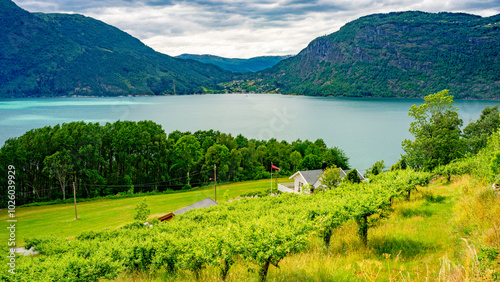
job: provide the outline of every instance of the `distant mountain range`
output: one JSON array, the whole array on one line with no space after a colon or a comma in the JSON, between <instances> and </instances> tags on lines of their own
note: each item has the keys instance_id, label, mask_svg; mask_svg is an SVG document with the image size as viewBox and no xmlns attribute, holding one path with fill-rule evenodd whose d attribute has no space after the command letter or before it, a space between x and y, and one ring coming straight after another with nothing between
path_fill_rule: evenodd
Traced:
<instances>
[{"instance_id":1,"label":"distant mountain range","mask_svg":"<svg viewBox=\"0 0 500 282\"><path fill-rule=\"evenodd\" d=\"M320 95L372 97L421 97L447 88L456 98L500 99L500 15L485 17L459 13L399 12L395 13L370 15L348 23L335 33L315 39L297 55L259 74L258 78L265 80L261 84L282 93L295 93L309 95Z\"/></svg>"},{"instance_id":2,"label":"distant mountain range","mask_svg":"<svg viewBox=\"0 0 500 282\"><path fill-rule=\"evenodd\" d=\"M216 66L189 60L178 59L156 52L132 36L114 27L92 18L74 14L54 14L30 13L20 8L10 0L1 0L0 8L0 97L53 96L101 96L179 94L202 93L217 88L217 82L232 79L233 74Z\"/></svg>"},{"instance_id":3,"label":"distant mountain range","mask_svg":"<svg viewBox=\"0 0 500 282\"><path fill-rule=\"evenodd\" d=\"M176 58L185 59L190 59L209 64L213 64L218 66L226 70L237 72L255 72L263 70L271 67L275 65L279 62L292 56L291 55L285 56L263 56L246 59L232 58L226 58L217 56L209 55L181 54L183 55L176 56Z\"/></svg>"},{"instance_id":4,"label":"distant mountain range","mask_svg":"<svg viewBox=\"0 0 500 282\"><path fill-rule=\"evenodd\" d=\"M0 8L0 97L80 96L154 95L173 94L216 93L235 91L258 91L327 96L388 97L421 97L447 88L456 98L500 99L500 15L483 17L459 13L444 13L404 12L370 15L348 23L335 33L315 39L297 55L288 58L278 57L261 57L249 59L230 59L207 55L182 55L176 58L155 51L123 31L99 21L82 15L30 13L20 8L10 0L1 0Z\"/></svg>"}]
</instances>

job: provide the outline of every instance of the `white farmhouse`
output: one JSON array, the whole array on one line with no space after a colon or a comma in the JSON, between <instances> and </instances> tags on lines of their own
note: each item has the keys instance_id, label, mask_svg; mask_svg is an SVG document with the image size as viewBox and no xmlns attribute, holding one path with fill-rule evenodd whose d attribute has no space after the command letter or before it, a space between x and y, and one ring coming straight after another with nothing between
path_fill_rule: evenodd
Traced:
<instances>
[{"instance_id":1,"label":"white farmhouse","mask_svg":"<svg viewBox=\"0 0 500 282\"><path fill-rule=\"evenodd\" d=\"M318 169L314 170L310 170L298 171L288 178L294 180L293 185L290 183L279 184L278 188L281 192L290 193L312 193L315 189L325 187L321 183L321 177L323 173L324 169ZM340 176L342 180L351 170L346 170L340 169ZM360 172L356 168L356 171L362 182L366 180ZM304 192L304 185L308 188Z\"/></svg>"}]
</instances>

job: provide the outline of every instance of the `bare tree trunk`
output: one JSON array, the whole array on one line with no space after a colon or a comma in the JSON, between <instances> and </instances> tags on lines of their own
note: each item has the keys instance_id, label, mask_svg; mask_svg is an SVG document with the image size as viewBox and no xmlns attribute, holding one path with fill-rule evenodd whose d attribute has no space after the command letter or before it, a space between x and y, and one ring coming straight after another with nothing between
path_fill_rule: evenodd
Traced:
<instances>
[{"instance_id":1,"label":"bare tree trunk","mask_svg":"<svg viewBox=\"0 0 500 282\"><path fill-rule=\"evenodd\" d=\"M328 249L329 247L332 235L332 230L328 230L323 238L326 248Z\"/></svg>"},{"instance_id":2,"label":"bare tree trunk","mask_svg":"<svg viewBox=\"0 0 500 282\"><path fill-rule=\"evenodd\" d=\"M229 259L224 259L223 269L222 267L221 272L221 279L224 281L226 281L227 275L229 271L231 265L230 264L228 260Z\"/></svg>"},{"instance_id":3,"label":"bare tree trunk","mask_svg":"<svg viewBox=\"0 0 500 282\"><path fill-rule=\"evenodd\" d=\"M59 181L60 185L63 195L63 200L65 200L65 195L66 181L65 177L61 175L58 175L57 177Z\"/></svg>"},{"instance_id":4,"label":"bare tree trunk","mask_svg":"<svg viewBox=\"0 0 500 282\"><path fill-rule=\"evenodd\" d=\"M358 225L358 234L362 242L365 247L367 246L368 226L368 217L367 215L363 215L361 219L358 219L356 220Z\"/></svg>"},{"instance_id":5,"label":"bare tree trunk","mask_svg":"<svg viewBox=\"0 0 500 282\"><path fill-rule=\"evenodd\" d=\"M259 273L259 280L260 282L264 282L266 279L270 263L270 259L266 260L268 261L265 261Z\"/></svg>"}]
</instances>

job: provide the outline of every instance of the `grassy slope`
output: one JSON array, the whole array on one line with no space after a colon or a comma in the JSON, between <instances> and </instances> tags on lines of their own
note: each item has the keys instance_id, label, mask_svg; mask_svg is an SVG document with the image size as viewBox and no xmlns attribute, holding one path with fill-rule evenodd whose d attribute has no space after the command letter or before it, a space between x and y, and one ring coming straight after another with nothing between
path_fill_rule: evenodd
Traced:
<instances>
[{"instance_id":1,"label":"grassy slope","mask_svg":"<svg viewBox=\"0 0 500 282\"><path fill-rule=\"evenodd\" d=\"M449 184L438 182L419 189L419 193L414 193L410 202L399 200L394 204L394 210L387 219L383 219L378 225L369 230L369 241L367 250L363 247L357 236L356 223L350 222L339 229L332 235L332 244L328 250L324 248L321 240L313 236L307 250L301 253L288 256L280 262L279 269L271 265L267 281L422 281L431 280L452 281L454 270L460 267L467 246L455 231L454 216L454 208L461 196L464 187L470 181L469 177L462 177ZM152 277L145 273L122 274L116 281L172 281L196 281L190 271L180 271L175 277L167 276ZM228 281L256 281L258 267L239 261L230 269ZM209 267L202 272L201 281L219 281L217 270Z\"/></svg>"},{"instance_id":2,"label":"grassy slope","mask_svg":"<svg viewBox=\"0 0 500 282\"><path fill-rule=\"evenodd\" d=\"M469 244L473 245L473 237L460 238L464 235L457 228L462 210L457 203L462 202L470 189L475 185L468 176L456 178L450 185L440 181L419 189L419 193L414 193L410 201L396 200L393 213L369 230L368 248L364 248L357 237L355 222L349 222L334 232L330 249L325 249L321 240L311 235L311 241L306 250L298 254L291 254L281 261L278 268L271 265L267 281L461 281L468 276L469 280L475 280L473 263L470 259ZM74 222L73 205L60 205L22 208L18 209L19 228L17 234L18 238L40 234L56 234L68 237L74 236L84 230L93 229L114 228L131 221L134 213L133 208L143 197L125 199L96 201L79 204L81 220ZM181 207L203 198L213 195L213 186L203 189L182 193L147 197L153 217ZM116 281L196 281L191 271L179 271L173 277L161 272L154 276L148 273L137 272L120 275ZM242 193L269 189L269 180L260 180L220 186L218 190L219 200L227 191L226 198L230 198ZM237 260L229 272L228 281L254 281L257 277L258 266ZM219 281L218 270L208 266L202 271L200 279L204 281ZM6 212L1 210L0 220L6 220ZM1 240L6 240L3 233Z\"/></svg>"},{"instance_id":3,"label":"grassy slope","mask_svg":"<svg viewBox=\"0 0 500 282\"><path fill-rule=\"evenodd\" d=\"M323 248L320 241L312 245L309 252L292 256L283 261L284 267L280 269L273 268L271 273L272 281L285 281L292 276L292 280L313 279L343 281L361 280L366 281L424 281L437 279L444 267L449 266L447 262L456 261L460 258L464 243L457 235L454 230L455 225L453 221L454 215L453 209L461 194L461 185L469 180L461 178L450 185L438 183L420 189L420 193L413 195L410 202L402 201L395 204L393 213L386 219L369 231L369 241L367 250L363 248L356 235L356 226L353 222L339 229L332 237L332 245L328 251ZM435 196L433 200L429 200L431 195ZM298 264L302 267L290 267Z\"/></svg>"},{"instance_id":4,"label":"grassy slope","mask_svg":"<svg viewBox=\"0 0 500 282\"><path fill-rule=\"evenodd\" d=\"M16 208L16 243L21 243L27 237L52 234L64 237L73 237L87 230L100 230L122 226L132 221L135 213L135 207L144 197L113 199L107 199L78 203L77 208L79 220L75 221L74 204L52 205ZM157 217L184 207L208 197L214 197L214 190L211 186L202 189L181 193L147 196L147 202L151 212L150 218ZM217 186L218 201L230 199L245 193L260 191L264 191L270 188L270 182L269 179L251 181ZM0 211L1 230L6 230L8 213L6 209ZM0 232L0 241L7 242L8 232ZM288 182L287 177L278 181Z\"/></svg>"}]
</instances>

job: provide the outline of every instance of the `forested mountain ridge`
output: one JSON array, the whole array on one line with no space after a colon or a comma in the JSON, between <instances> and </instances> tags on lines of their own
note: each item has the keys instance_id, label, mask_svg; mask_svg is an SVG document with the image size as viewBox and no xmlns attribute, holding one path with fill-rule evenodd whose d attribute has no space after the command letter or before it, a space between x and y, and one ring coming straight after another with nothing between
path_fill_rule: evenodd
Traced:
<instances>
[{"instance_id":1,"label":"forested mountain ridge","mask_svg":"<svg viewBox=\"0 0 500 282\"><path fill-rule=\"evenodd\" d=\"M92 96L181 94L202 93L207 88L216 87L217 82L229 79L233 74L216 66L178 59L156 52L135 38L117 28L91 18L74 14L54 14L30 13L20 8L10 0L1 0L0 5L0 76L0 97L53 96L69 96L73 95Z\"/></svg>"},{"instance_id":2,"label":"forested mountain ridge","mask_svg":"<svg viewBox=\"0 0 500 282\"><path fill-rule=\"evenodd\" d=\"M209 55L181 54L183 55L176 56L176 58L185 59L190 59L198 61L204 63L208 63L216 65L224 69L235 72L255 72L263 70L271 67L275 65L282 60L292 56L262 56L246 59L232 58L228 58L211 55Z\"/></svg>"},{"instance_id":3,"label":"forested mountain ridge","mask_svg":"<svg viewBox=\"0 0 500 282\"><path fill-rule=\"evenodd\" d=\"M500 15L485 17L459 13L399 12L366 16L346 24L337 32L315 39L297 55L281 61L273 67L254 74L234 73L211 64L175 58L157 52L123 31L99 21L82 15L30 13L20 8L10 0L2 0L0 4L0 90L0 97L83 96L152 95L233 92L250 91L327 96L388 97L420 97L446 89L458 99L500 99Z\"/></svg>"},{"instance_id":4,"label":"forested mountain ridge","mask_svg":"<svg viewBox=\"0 0 500 282\"><path fill-rule=\"evenodd\" d=\"M500 15L485 17L456 13L396 12L387 14L376 14L360 18L345 25L337 32L315 39L296 56L280 62L272 68L261 72L257 79L263 79L262 84L281 93L291 93L324 96L399 97L421 97L447 88L456 98L493 99L500 99Z\"/></svg>"}]
</instances>

